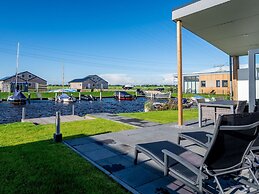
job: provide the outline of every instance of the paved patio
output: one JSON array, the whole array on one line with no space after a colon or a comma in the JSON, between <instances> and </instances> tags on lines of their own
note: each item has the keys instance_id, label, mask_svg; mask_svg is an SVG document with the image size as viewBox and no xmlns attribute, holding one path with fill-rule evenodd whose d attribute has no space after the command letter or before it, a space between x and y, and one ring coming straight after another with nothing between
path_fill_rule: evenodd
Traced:
<instances>
[{"instance_id":1,"label":"paved patio","mask_svg":"<svg viewBox=\"0 0 259 194\"><path fill-rule=\"evenodd\" d=\"M159 123L156 123L142 120L134 118L132 118L121 116L115 114L107 113L97 113L93 114L90 114L95 117L102 118L114 121L119 122L126 124L132 125L138 127L148 127L160 125Z\"/></svg>"},{"instance_id":2,"label":"paved patio","mask_svg":"<svg viewBox=\"0 0 259 194\"><path fill-rule=\"evenodd\" d=\"M170 124L160 125L113 133L104 134L88 137L79 138L65 141L65 144L112 178L133 193L141 193L145 194L160 193L192 193L192 191L180 182L171 177L164 177L162 169L159 168L157 164L141 153L139 156L139 165L133 165L134 153L134 148L135 144L155 141L168 140L173 142L177 141L178 132L183 131L188 131L201 130L197 127L199 123L193 123L180 129L176 124ZM201 148L190 144L189 148L192 150L202 154L206 151ZM210 125L202 129L212 132L214 127ZM183 142L183 145L187 145L188 142Z\"/></svg>"},{"instance_id":3,"label":"paved patio","mask_svg":"<svg viewBox=\"0 0 259 194\"><path fill-rule=\"evenodd\" d=\"M44 117L38 118L24 119L23 123L24 122L30 122L36 124L44 125L45 124L55 124L56 120L56 117L54 116L50 116L52 117ZM80 121L85 120L91 120L95 119L95 118L88 116L81 117L76 115L65 115L60 117L61 121L61 123L66 122Z\"/></svg>"}]
</instances>

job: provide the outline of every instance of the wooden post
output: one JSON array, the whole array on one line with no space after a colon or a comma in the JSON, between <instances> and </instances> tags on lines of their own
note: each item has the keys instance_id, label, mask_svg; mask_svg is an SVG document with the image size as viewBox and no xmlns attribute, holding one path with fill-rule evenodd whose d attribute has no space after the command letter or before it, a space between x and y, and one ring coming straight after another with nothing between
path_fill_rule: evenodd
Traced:
<instances>
[{"instance_id":1,"label":"wooden post","mask_svg":"<svg viewBox=\"0 0 259 194\"><path fill-rule=\"evenodd\" d=\"M179 126L183 125L183 114L182 97L182 29L181 31L182 26L182 22L178 20L177 23L177 57L178 75L178 124Z\"/></svg>"},{"instance_id":2,"label":"wooden post","mask_svg":"<svg viewBox=\"0 0 259 194\"><path fill-rule=\"evenodd\" d=\"M120 102L121 97L121 93L119 92L118 98L120 99L118 99Z\"/></svg>"},{"instance_id":3,"label":"wooden post","mask_svg":"<svg viewBox=\"0 0 259 194\"><path fill-rule=\"evenodd\" d=\"M233 88L233 100L238 100L238 77L239 61L239 56L233 56L233 84L232 82Z\"/></svg>"},{"instance_id":4,"label":"wooden post","mask_svg":"<svg viewBox=\"0 0 259 194\"><path fill-rule=\"evenodd\" d=\"M100 102L102 99L102 92L100 90Z\"/></svg>"},{"instance_id":5,"label":"wooden post","mask_svg":"<svg viewBox=\"0 0 259 194\"><path fill-rule=\"evenodd\" d=\"M229 78L230 82L230 86L229 84L230 90L230 100L233 100L233 75L232 60L232 56L229 56L229 60L230 74L229 73L230 79Z\"/></svg>"}]
</instances>

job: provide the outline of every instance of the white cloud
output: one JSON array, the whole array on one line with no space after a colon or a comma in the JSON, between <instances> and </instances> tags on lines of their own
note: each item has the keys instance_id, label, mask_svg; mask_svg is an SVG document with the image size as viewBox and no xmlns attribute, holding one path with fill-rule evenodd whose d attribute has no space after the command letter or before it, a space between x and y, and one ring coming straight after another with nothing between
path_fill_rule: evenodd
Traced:
<instances>
[{"instance_id":1,"label":"white cloud","mask_svg":"<svg viewBox=\"0 0 259 194\"><path fill-rule=\"evenodd\" d=\"M131 84L135 84L134 79L128 75L126 74L101 74L103 75L99 75L104 79L107 80L109 84L115 85L118 84L122 85Z\"/></svg>"},{"instance_id":2,"label":"white cloud","mask_svg":"<svg viewBox=\"0 0 259 194\"><path fill-rule=\"evenodd\" d=\"M165 85L169 85L176 84L177 82L177 80L173 74L152 74L146 75L148 74L138 75L119 74L101 74L103 75L99 75L110 83L108 84L116 85L118 84L123 85L130 84L130 85L149 84Z\"/></svg>"},{"instance_id":3,"label":"white cloud","mask_svg":"<svg viewBox=\"0 0 259 194\"><path fill-rule=\"evenodd\" d=\"M177 77L176 79L174 74L164 74L163 76L162 74L163 80L163 84L169 85L172 84L174 85L177 84Z\"/></svg>"}]
</instances>

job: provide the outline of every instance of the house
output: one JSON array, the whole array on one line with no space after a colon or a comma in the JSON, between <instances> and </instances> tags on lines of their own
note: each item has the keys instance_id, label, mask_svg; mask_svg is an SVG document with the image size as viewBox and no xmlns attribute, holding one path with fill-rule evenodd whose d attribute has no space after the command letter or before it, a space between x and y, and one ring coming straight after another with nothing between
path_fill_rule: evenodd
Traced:
<instances>
[{"instance_id":1,"label":"house","mask_svg":"<svg viewBox=\"0 0 259 194\"><path fill-rule=\"evenodd\" d=\"M189 74L183 74L183 92L186 93L211 93L213 92L217 94L230 94L231 87L230 78L230 71L229 66L223 66L221 67L217 67L210 69L198 72L196 72ZM240 66L238 70L237 89L238 87L237 98L239 100L248 100L248 77L249 79L248 72L248 66L249 65L245 64ZM256 67L256 85L259 85L259 64L257 64ZM257 94L259 97L259 92L257 89Z\"/></svg>"},{"instance_id":2,"label":"house","mask_svg":"<svg viewBox=\"0 0 259 194\"><path fill-rule=\"evenodd\" d=\"M71 90L72 89L80 90L87 89L108 89L108 82L102 78L97 75L88 75L87 77L79 79L75 79L69 82Z\"/></svg>"},{"instance_id":3,"label":"house","mask_svg":"<svg viewBox=\"0 0 259 194\"><path fill-rule=\"evenodd\" d=\"M172 20L176 23L177 53L178 83L178 125L183 125L182 96L182 90L183 80L182 67L183 69L182 58L182 28L184 28L221 50L229 56L229 65L233 67L230 72L233 79L231 89L234 100L239 100L240 98L239 94L245 94L248 100L249 108L249 112L253 112L258 105L259 107L259 88L257 68L256 65L259 53L259 33L254 33L257 31L259 15L259 1L255 0L237 0L233 1L229 0L216 0L212 1L208 0L204 0L200 1L194 1L186 5L172 11ZM246 78L248 81L246 82L247 89L238 85L242 82L239 82L240 56L248 56L248 68ZM201 56L207 54L205 51Z\"/></svg>"},{"instance_id":4,"label":"house","mask_svg":"<svg viewBox=\"0 0 259 194\"><path fill-rule=\"evenodd\" d=\"M23 71L25 72L18 73L17 76L17 85L18 89L24 92L33 91L33 92L37 92L46 91L47 89L47 81L44 79L37 76L33 74L28 71ZM5 77L1 79L0 80L0 91L3 92L14 92L16 85L16 75L12 75L12 76Z\"/></svg>"},{"instance_id":5,"label":"house","mask_svg":"<svg viewBox=\"0 0 259 194\"><path fill-rule=\"evenodd\" d=\"M183 92L186 93L208 93L225 94L229 94L230 92L230 78L229 67L227 66L219 66L214 68L205 70L204 71L196 72L189 74L184 74L183 77Z\"/></svg>"}]
</instances>

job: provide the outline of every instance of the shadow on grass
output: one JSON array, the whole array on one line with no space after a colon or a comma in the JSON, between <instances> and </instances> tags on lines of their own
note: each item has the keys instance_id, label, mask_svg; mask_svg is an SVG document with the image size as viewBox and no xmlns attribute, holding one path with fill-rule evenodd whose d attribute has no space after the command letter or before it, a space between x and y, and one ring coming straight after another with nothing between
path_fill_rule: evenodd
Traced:
<instances>
[{"instance_id":1,"label":"shadow on grass","mask_svg":"<svg viewBox=\"0 0 259 194\"><path fill-rule=\"evenodd\" d=\"M111 179L75 153L62 143L56 143L52 139L13 146L0 147L0 194L9 193L125 193L126 191ZM67 139L82 137L87 137L84 135L77 135L64 138Z\"/></svg>"}]
</instances>

